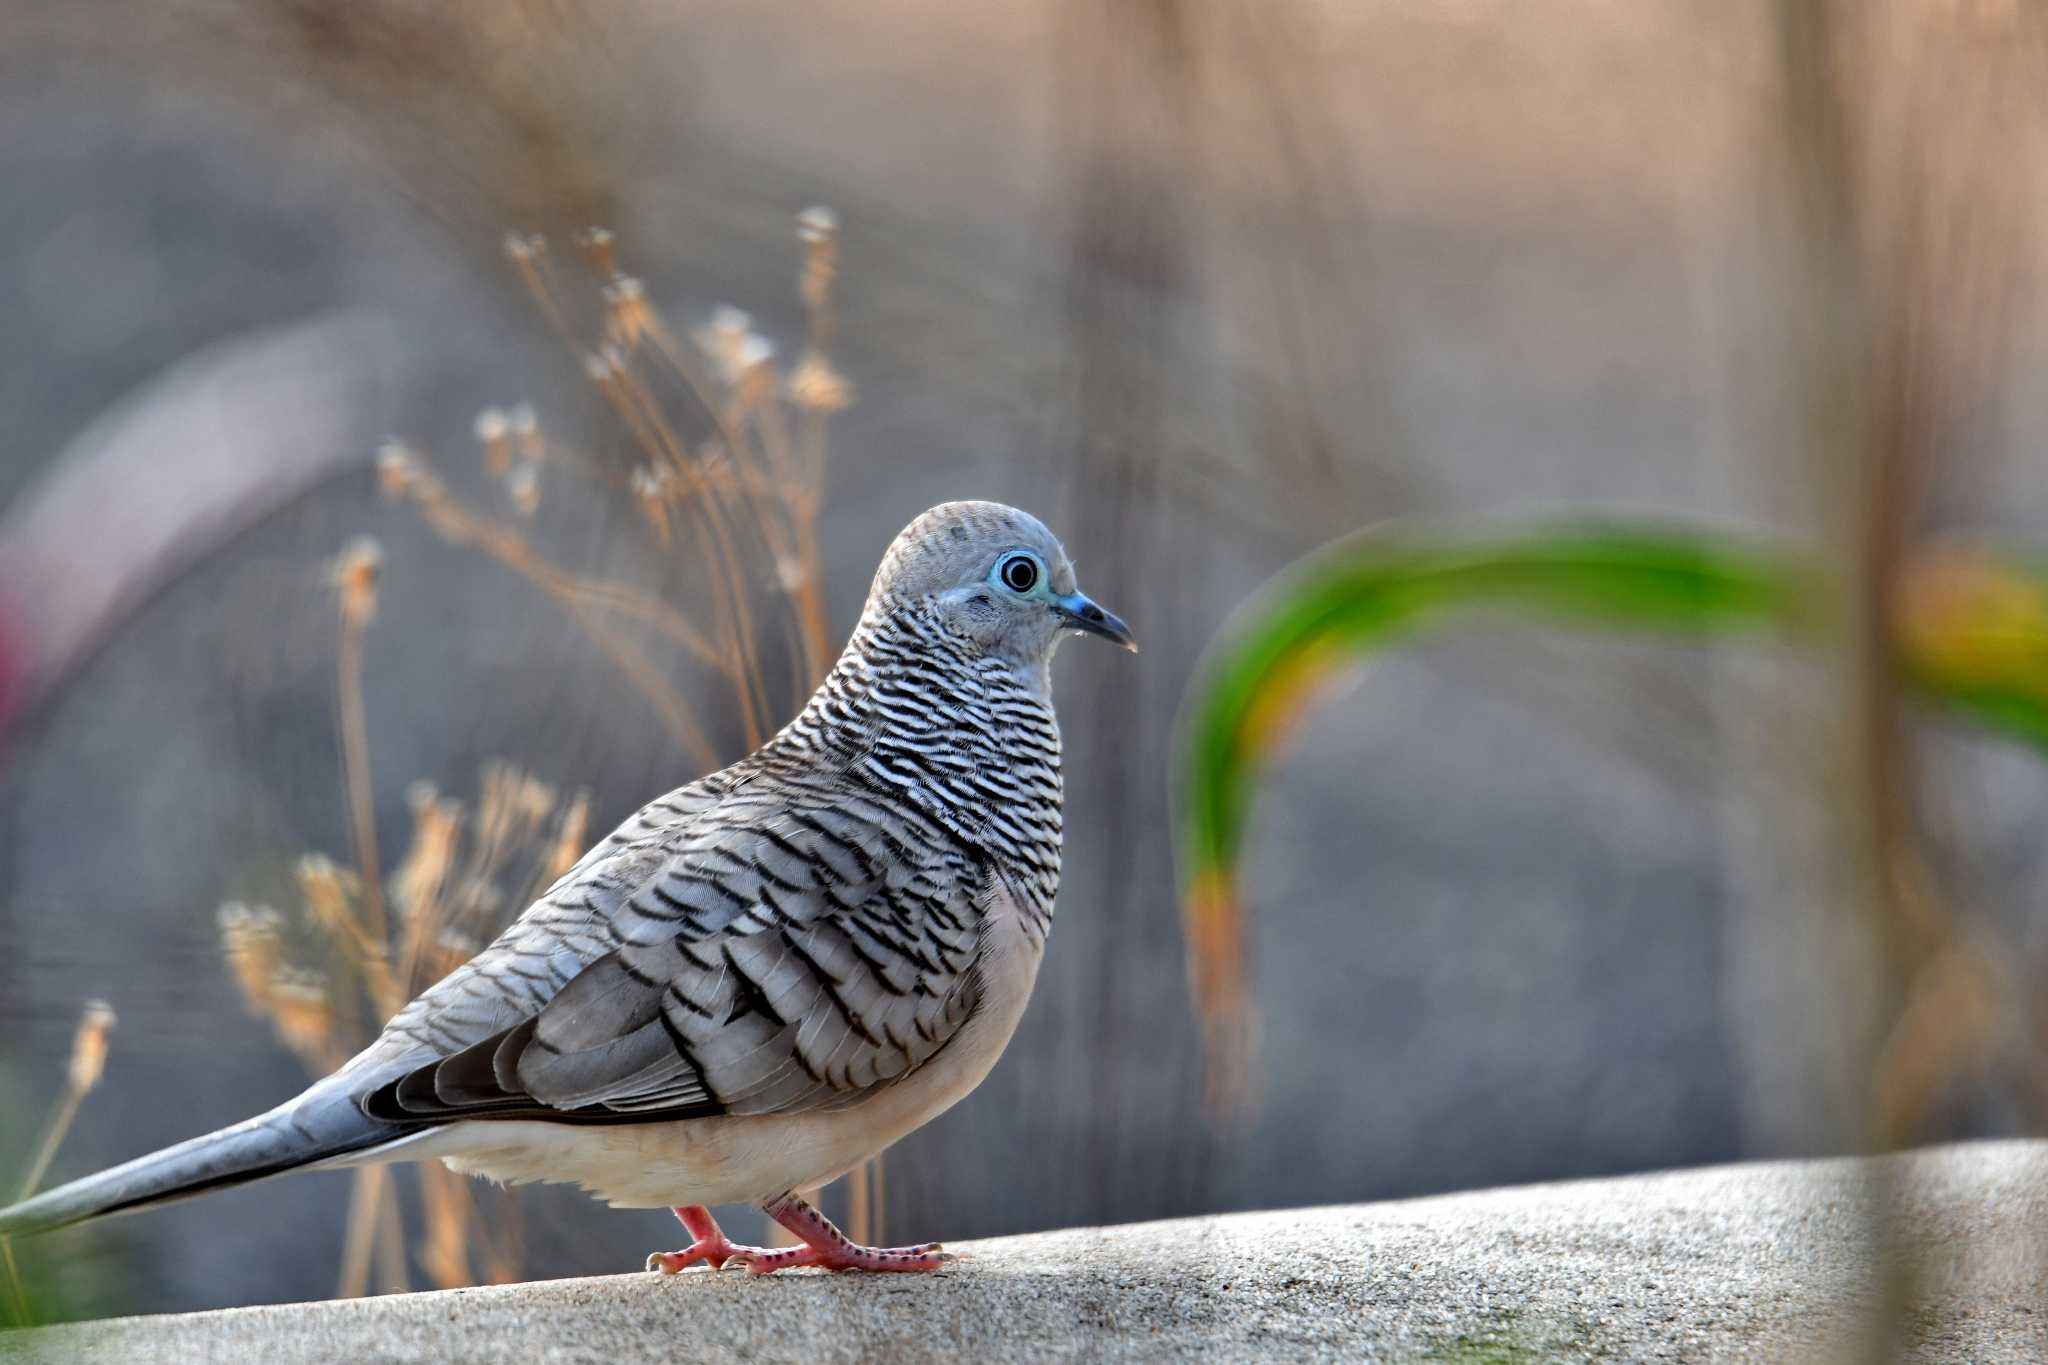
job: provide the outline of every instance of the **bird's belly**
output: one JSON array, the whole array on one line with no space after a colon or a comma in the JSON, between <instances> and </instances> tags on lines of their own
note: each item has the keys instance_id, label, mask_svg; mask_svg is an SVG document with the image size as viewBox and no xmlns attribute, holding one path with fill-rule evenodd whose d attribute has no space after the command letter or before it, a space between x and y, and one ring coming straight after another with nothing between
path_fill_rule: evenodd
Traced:
<instances>
[{"instance_id":1,"label":"bird's belly","mask_svg":"<svg viewBox=\"0 0 2048 1365\"><path fill-rule=\"evenodd\" d=\"M785 1115L723 1116L674 1121L608 1125L513 1121L468 1121L450 1125L392 1152L398 1159L440 1159L453 1171L507 1183L575 1183L619 1208L748 1203L824 1183L852 1169L955 1104L982 1081L1010 1039L1030 994L1041 954L1016 924L991 925L980 1007L949 1045L911 1075L837 1107Z\"/></svg>"}]
</instances>

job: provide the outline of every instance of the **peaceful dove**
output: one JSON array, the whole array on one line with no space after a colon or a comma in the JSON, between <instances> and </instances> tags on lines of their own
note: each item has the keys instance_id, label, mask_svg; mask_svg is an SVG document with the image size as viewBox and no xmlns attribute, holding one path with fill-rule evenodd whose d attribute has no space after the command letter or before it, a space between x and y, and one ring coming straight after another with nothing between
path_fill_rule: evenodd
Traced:
<instances>
[{"instance_id":1,"label":"peaceful dove","mask_svg":"<svg viewBox=\"0 0 2048 1365\"><path fill-rule=\"evenodd\" d=\"M1129 628L1078 590L1069 557L1037 518L997 503L958 501L926 511L889 546L847 648L800 714L749 758L651 802L595 847L489 946L397 1013L374 1043L331 1076L271 1112L0 1209L0 1236L33 1233L299 1169L438 1158L453 1170L507 1183L574 1182L618 1207L671 1207L694 1240L647 1263L671 1274L698 1260L763 1272L793 1266L923 1271L941 1264L938 1245L878 1249L855 1244L795 1193L841 1176L953 1105L981 1083L1013 1034L1034 983L1054 908L1062 846L1061 752L1048 668L1065 633L1086 632L1135 649ZM707 1206L757 1202L801 1242L774 1252L729 1243Z\"/></svg>"}]
</instances>

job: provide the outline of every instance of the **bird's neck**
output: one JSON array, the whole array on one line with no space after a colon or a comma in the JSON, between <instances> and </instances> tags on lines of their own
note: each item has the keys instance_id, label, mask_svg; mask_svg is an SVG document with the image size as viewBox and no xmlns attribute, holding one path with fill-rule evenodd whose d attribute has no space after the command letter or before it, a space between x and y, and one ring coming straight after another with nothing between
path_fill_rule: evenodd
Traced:
<instances>
[{"instance_id":1,"label":"bird's neck","mask_svg":"<svg viewBox=\"0 0 2048 1365\"><path fill-rule=\"evenodd\" d=\"M773 742L842 766L848 773L895 792L927 816L995 859L1021 895L1049 918L1057 884L1061 844L1061 747L1045 668L1027 669L981 653L944 630L930 615L907 608L865 613L845 651L803 711Z\"/></svg>"}]
</instances>

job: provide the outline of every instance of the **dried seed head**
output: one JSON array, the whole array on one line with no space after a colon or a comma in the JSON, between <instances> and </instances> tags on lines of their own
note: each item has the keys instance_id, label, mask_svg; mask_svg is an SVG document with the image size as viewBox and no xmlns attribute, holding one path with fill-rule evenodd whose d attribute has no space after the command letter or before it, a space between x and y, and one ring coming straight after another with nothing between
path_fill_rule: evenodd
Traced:
<instances>
[{"instance_id":1,"label":"dried seed head","mask_svg":"<svg viewBox=\"0 0 2048 1365\"><path fill-rule=\"evenodd\" d=\"M531 464L524 464L511 471L506 480L507 490L515 510L524 518L530 518L535 515L540 503L541 494L537 468Z\"/></svg>"},{"instance_id":2,"label":"dried seed head","mask_svg":"<svg viewBox=\"0 0 2048 1365\"><path fill-rule=\"evenodd\" d=\"M735 388L736 396L743 409L752 409L772 400L782 389L772 360L774 347L765 341L760 341L761 350L742 357L746 367Z\"/></svg>"},{"instance_id":3,"label":"dried seed head","mask_svg":"<svg viewBox=\"0 0 2048 1365\"><path fill-rule=\"evenodd\" d=\"M801 409L823 413L839 412L850 406L853 400L853 387L820 352L813 350L806 352L786 383L788 398Z\"/></svg>"},{"instance_id":4,"label":"dried seed head","mask_svg":"<svg viewBox=\"0 0 2048 1365\"><path fill-rule=\"evenodd\" d=\"M352 904L360 890L360 880L354 873L346 871L324 854L312 853L301 858L295 868L295 876L308 918L314 926L331 939L340 942L351 942L357 933Z\"/></svg>"},{"instance_id":5,"label":"dried seed head","mask_svg":"<svg viewBox=\"0 0 2048 1365\"><path fill-rule=\"evenodd\" d=\"M285 1045L309 1063L321 1063L331 1048L336 1021L332 998L324 974L284 965L271 978L266 1004L276 1034Z\"/></svg>"},{"instance_id":6,"label":"dried seed head","mask_svg":"<svg viewBox=\"0 0 2048 1365\"><path fill-rule=\"evenodd\" d=\"M547 251L545 238L537 234L527 234L511 233L505 238L504 249L508 258L519 265L529 263Z\"/></svg>"},{"instance_id":7,"label":"dried seed head","mask_svg":"<svg viewBox=\"0 0 2048 1365\"><path fill-rule=\"evenodd\" d=\"M659 543L666 545L671 529L669 494L675 482L672 472L665 467L658 470L642 465L634 470L630 479L630 489L654 531Z\"/></svg>"},{"instance_id":8,"label":"dried seed head","mask_svg":"<svg viewBox=\"0 0 2048 1365\"><path fill-rule=\"evenodd\" d=\"M535 408L530 402L521 402L513 407L508 418L510 431L518 443L522 457L531 462L538 462L544 458L545 446Z\"/></svg>"},{"instance_id":9,"label":"dried seed head","mask_svg":"<svg viewBox=\"0 0 2048 1365\"><path fill-rule=\"evenodd\" d=\"M379 485L385 495L391 497L403 496L412 490L421 477L421 468L417 459L404 444L396 440L388 440L379 448L377 459Z\"/></svg>"},{"instance_id":10,"label":"dried seed head","mask_svg":"<svg viewBox=\"0 0 2048 1365\"><path fill-rule=\"evenodd\" d=\"M601 388L608 384L613 378L613 367L611 359L601 351L585 355L583 363L586 375L592 382Z\"/></svg>"},{"instance_id":11,"label":"dried seed head","mask_svg":"<svg viewBox=\"0 0 2048 1365\"><path fill-rule=\"evenodd\" d=\"M392 879L392 897L401 914L411 917L431 912L437 905L449 870L454 861L463 821L463 809L459 801L441 796L433 783L420 781L407 790L414 816L414 835L406 855Z\"/></svg>"},{"instance_id":12,"label":"dried seed head","mask_svg":"<svg viewBox=\"0 0 2048 1365\"><path fill-rule=\"evenodd\" d=\"M508 421L504 411L496 407L488 407L478 413L473 427L476 438L485 450L487 470L495 477L503 477L510 468L511 452Z\"/></svg>"},{"instance_id":13,"label":"dried seed head","mask_svg":"<svg viewBox=\"0 0 2048 1365\"><path fill-rule=\"evenodd\" d=\"M714 311L710 324L692 334L696 343L713 362L721 378L728 386L739 387L774 356L774 345L753 330L751 316L736 308L722 305Z\"/></svg>"},{"instance_id":14,"label":"dried seed head","mask_svg":"<svg viewBox=\"0 0 2048 1365\"><path fill-rule=\"evenodd\" d=\"M498 407L487 407L477 414L474 424L475 435L479 442L488 443L503 440L507 434L508 422L505 412Z\"/></svg>"},{"instance_id":15,"label":"dried seed head","mask_svg":"<svg viewBox=\"0 0 2048 1365\"><path fill-rule=\"evenodd\" d=\"M591 795L586 791L579 791L561 818L552 848L543 866L543 880L550 884L568 871L581 857L588 841L588 826Z\"/></svg>"},{"instance_id":16,"label":"dried seed head","mask_svg":"<svg viewBox=\"0 0 2048 1365\"><path fill-rule=\"evenodd\" d=\"M811 208L799 215L798 235L804 246L803 262L798 281L800 296L811 315L814 337L821 341L827 340L832 329L830 306L832 286L837 272L837 220L829 209Z\"/></svg>"},{"instance_id":17,"label":"dried seed head","mask_svg":"<svg viewBox=\"0 0 2048 1365\"><path fill-rule=\"evenodd\" d=\"M330 564L329 582L338 592L345 622L360 628L374 618L377 605L377 583L383 558L381 547L371 537L359 536L350 541Z\"/></svg>"},{"instance_id":18,"label":"dried seed head","mask_svg":"<svg viewBox=\"0 0 2048 1365\"><path fill-rule=\"evenodd\" d=\"M798 214L798 237L809 246L828 241L836 235L838 228L836 214L829 208L822 206L812 206Z\"/></svg>"},{"instance_id":19,"label":"dried seed head","mask_svg":"<svg viewBox=\"0 0 2048 1365\"><path fill-rule=\"evenodd\" d=\"M251 908L237 901L221 905L217 915L225 957L246 1005L251 1012L260 1012L267 1007L271 982L283 963L282 920L275 910L265 907Z\"/></svg>"},{"instance_id":20,"label":"dried seed head","mask_svg":"<svg viewBox=\"0 0 2048 1365\"><path fill-rule=\"evenodd\" d=\"M112 1007L104 1000L92 1000L87 1003L74 1035L68 1073L69 1088L74 1094L83 1095L96 1086L103 1074L107 1053L109 1035L117 1025L118 1019Z\"/></svg>"},{"instance_id":21,"label":"dried seed head","mask_svg":"<svg viewBox=\"0 0 2048 1365\"><path fill-rule=\"evenodd\" d=\"M615 246L615 237L612 231L601 226L593 226L584 230L578 237L578 245L584 252L592 268L602 277L608 278L616 274L614 250Z\"/></svg>"},{"instance_id":22,"label":"dried seed head","mask_svg":"<svg viewBox=\"0 0 2048 1365\"><path fill-rule=\"evenodd\" d=\"M603 293L607 308L607 331L613 342L623 349L632 349L646 333L651 316L643 283L636 278L620 276L605 287Z\"/></svg>"},{"instance_id":23,"label":"dried seed head","mask_svg":"<svg viewBox=\"0 0 2048 1365\"><path fill-rule=\"evenodd\" d=\"M516 799L521 813L530 826L537 827L553 811L558 797L552 787L537 778L522 775Z\"/></svg>"}]
</instances>

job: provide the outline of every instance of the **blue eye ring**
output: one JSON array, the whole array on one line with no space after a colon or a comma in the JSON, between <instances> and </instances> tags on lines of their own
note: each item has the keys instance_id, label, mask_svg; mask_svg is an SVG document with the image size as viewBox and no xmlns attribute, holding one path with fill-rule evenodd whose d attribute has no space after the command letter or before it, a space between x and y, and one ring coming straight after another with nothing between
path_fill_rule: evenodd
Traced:
<instances>
[{"instance_id":1,"label":"blue eye ring","mask_svg":"<svg viewBox=\"0 0 2048 1365\"><path fill-rule=\"evenodd\" d=\"M1031 593L1042 581L1043 573L1036 556L1024 551L1008 553L998 561L993 576L997 582L1013 593L1024 595Z\"/></svg>"}]
</instances>

